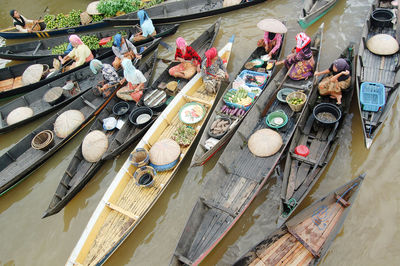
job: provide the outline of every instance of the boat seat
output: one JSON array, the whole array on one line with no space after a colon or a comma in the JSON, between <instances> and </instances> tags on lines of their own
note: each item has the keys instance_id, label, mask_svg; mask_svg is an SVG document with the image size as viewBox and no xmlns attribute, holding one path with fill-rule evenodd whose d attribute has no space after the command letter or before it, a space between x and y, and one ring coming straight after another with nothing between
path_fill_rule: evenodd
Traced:
<instances>
[{"instance_id":1,"label":"boat seat","mask_svg":"<svg viewBox=\"0 0 400 266\"><path fill-rule=\"evenodd\" d=\"M344 199L339 195L335 192L335 197L342 206L346 208L347 207L351 205L349 202Z\"/></svg>"}]
</instances>

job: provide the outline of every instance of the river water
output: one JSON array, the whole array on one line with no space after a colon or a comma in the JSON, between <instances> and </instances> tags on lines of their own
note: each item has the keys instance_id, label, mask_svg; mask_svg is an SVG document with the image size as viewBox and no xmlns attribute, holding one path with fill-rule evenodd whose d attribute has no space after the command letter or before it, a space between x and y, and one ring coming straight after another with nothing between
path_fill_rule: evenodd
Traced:
<instances>
[{"instance_id":1,"label":"river water","mask_svg":"<svg viewBox=\"0 0 400 266\"><path fill-rule=\"evenodd\" d=\"M399 131L400 105L397 100L384 126L370 150L365 149L355 96L350 114L346 119L344 133L340 138L340 144L331 162L318 182L300 208L304 207L363 172L368 174L351 212L321 265L400 265L400 232L398 224L400 220L400 201L399 184L400 172ZM128 155L128 150L115 160L107 162L89 183L60 213L45 219L40 219L48 205L64 171L85 134L87 128L65 146L23 182L0 199L0 241L0 265L63 265L79 238L97 204ZM219 154L203 168L188 168L193 151L188 155L179 172L153 208L125 242L108 261L105 265L167 265L194 204L204 185L206 175L217 161ZM222 26L215 47L222 47L232 34L236 35L232 56L228 69L230 76L235 75L263 34L255 25L262 18L273 17L287 20L289 29L285 49L287 55L295 44L294 35L301 30L296 21L302 2L297 0L274 0L249 8L222 15ZM239 221L206 259L202 265L228 265L275 228L276 203L279 190L279 180L273 177ZM313 34L321 23L325 22L321 69L327 68L346 46L349 41L358 42L362 27L371 2L362 0L339 0L335 8L314 25L306 30L307 35ZM65 1L2 0L2 8L0 12L0 29L12 26L7 10L16 9L29 18L39 17L47 6L53 15L73 9L84 9L90 1L73 0ZM182 24L176 35L164 40L173 46L176 37L183 36L190 42L215 21L216 17ZM0 135L0 154L4 153L24 136L46 120L47 116L7 134ZM170 58L174 55L161 47L160 56ZM160 62L157 67L158 75L166 65ZM10 44L16 41L6 41Z\"/></svg>"}]
</instances>

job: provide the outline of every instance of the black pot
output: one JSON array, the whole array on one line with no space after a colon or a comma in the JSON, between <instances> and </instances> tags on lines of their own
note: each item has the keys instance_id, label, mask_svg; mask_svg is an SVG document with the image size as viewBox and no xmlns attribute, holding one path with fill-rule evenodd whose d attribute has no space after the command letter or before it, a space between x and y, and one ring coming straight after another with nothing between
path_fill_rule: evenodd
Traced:
<instances>
[{"instance_id":1,"label":"black pot","mask_svg":"<svg viewBox=\"0 0 400 266\"><path fill-rule=\"evenodd\" d=\"M313 111L313 115L316 120L322 125L327 126L331 126L341 119L342 114L340 109L335 105L330 103L321 103L314 107ZM318 114L323 112L327 112L333 115L336 119L332 121L330 121L322 120L318 118Z\"/></svg>"},{"instance_id":2,"label":"black pot","mask_svg":"<svg viewBox=\"0 0 400 266\"><path fill-rule=\"evenodd\" d=\"M125 114L129 111L130 107L129 103L125 102L126 101L122 101L120 102L119 102L114 105L112 110L114 115L119 116L121 116Z\"/></svg>"},{"instance_id":3,"label":"black pot","mask_svg":"<svg viewBox=\"0 0 400 266\"><path fill-rule=\"evenodd\" d=\"M377 27L391 27L393 26L392 21L394 19L394 15L392 11L388 9L377 9L373 11L371 15L371 22L372 26Z\"/></svg>"},{"instance_id":4,"label":"black pot","mask_svg":"<svg viewBox=\"0 0 400 266\"><path fill-rule=\"evenodd\" d=\"M130 113L129 117L129 121L134 125L137 127L142 128L146 125L151 121L151 117L153 116L153 112L151 108L147 107L139 107L135 109ZM137 123L137 119L139 115L143 115L141 114L146 114L150 115L150 119L147 121L143 123Z\"/></svg>"}]
</instances>

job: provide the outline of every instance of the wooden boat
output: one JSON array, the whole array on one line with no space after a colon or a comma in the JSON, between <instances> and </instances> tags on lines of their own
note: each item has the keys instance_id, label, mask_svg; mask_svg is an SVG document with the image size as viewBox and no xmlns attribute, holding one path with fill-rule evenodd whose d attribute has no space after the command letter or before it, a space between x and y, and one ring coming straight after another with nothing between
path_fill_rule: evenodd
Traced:
<instances>
[{"instance_id":1,"label":"wooden boat","mask_svg":"<svg viewBox=\"0 0 400 266\"><path fill-rule=\"evenodd\" d=\"M61 179L59 184L46 212L44 213L43 218L57 213L86 185L103 164L106 160L102 159L96 162L89 162L84 159L82 152L82 144L76 149L75 154ZM108 139L108 143L110 143L115 139L119 132L118 128L108 132L103 127L103 119L110 117L115 117L126 121L120 130L125 131L129 131L133 136L133 141L143 136L146 130L150 127L151 123L150 123L144 128L137 127L128 121L127 122L130 111L123 116L115 116L113 113L113 106L122 101L118 98L113 96L113 98L98 115L94 121L88 133L97 130L104 132ZM157 51L155 51L151 57L147 61L140 65L139 70L143 73L147 80L145 86L147 87L155 68L157 56ZM130 110L135 109L135 104L127 102L130 106Z\"/></svg>"},{"instance_id":2,"label":"wooden boat","mask_svg":"<svg viewBox=\"0 0 400 266\"><path fill-rule=\"evenodd\" d=\"M204 59L204 55L205 51L211 48L216 36L218 33L221 19L219 19L214 24L189 45ZM128 132L121 130L118 135L113 142L110 143L110 147L104 155L104 159L107 160L113 158L118 155L124 150L132 143L132 139L133 135ZM152 84L148 90L158 90L162 83L165 84L172 81L178 81L178 90L182 89L189 81L184 79L177 79L169 75L169 69L179 64L173 61L160 75Z\"/></svg>"},{"instance_id":3,"label":"wooden boat","mask_svg":"<svg viewBox=\"0 0 400 266\"><path fill-rule=\"evenodd\" d=\"M221 111L225 104L222 96L216 106L215 110L211 115L199 142L192 159L192 166L199 166L204 164L219 150L226 144L227 144L241 122L245 117L248 112L256 102L258 98L256 98L251 107L247 110L245 114L241 115L227 115L221 112ZM221 117L228 117L232 122L233 126L229 128L228 132L221 138L218 141L211 149L207 149L205 145L206 142L210 137L208 133L214 121ZM246 61L246 62L250 62L251 60L259 58L266 53L263 47L257 47L252 53ZM264 93L265 88L268 84L274 75L276 69L275 64L269 73L269 77L266 83L262 87ZM275 60L280 59L281 49L280 49L273 58ZM232 89L233 83L231 83L225 90L224 94L231 89ZM239 75L242 71L246 69L244 64L239 71L237 75ZM283 42L282 43L281 47L283 46ZM283 40L285 40L283 36Z\"/></svg>"},{"instance_id":4,"label":"wooden boat","mask_svg":"<svg viewBox=\"0 0 400 266\"><path fill-rule=\"evenodd\" d=\"M129 158L124 164L113 181L100 202L68 260L66 265L101 265L132 232L161 195L178 170L185 156L194 142L194 138L187 147L181 147L181 154L176 165L172 169L157 173L153 180L153 187L140 187L132 177L137 168L132 165ZM178 127L184 125L178 117L180 109L187 103L196 102L206 107L204 117L192 126L198 135L212 109L216 94L208 94L203 86L201 74L197 73L191 80L171 102L141 140L134 150L138 148L150 149L157 141L171 137ZM218 53L223 59L228 60L231 52L233 38Z\"/></svg>"},{"instance_id":5,"label":"wooden boat","mask_svg":"<svg viewBox=\"0 0 400 266\"><path fill-rule=\"evenodd\" d=\"M327 103L336 104L336 99L332 99L328 96L320 96L318 92L317 84L311 95L307 106L296 130L290 145L289 152L287 156L283 173L283 178L280 205L280 214L277 225L280 228L306 196L322 174L325 168L332 157L340 140L337 136L341 134L345 118L350 108L353 95L355 80L354 44L350 44L343 52L340 57L346 59L351 62L352 70L352 79L350 87L342 92L342 104L338 106L342 113L341 119L333 125L329 126L323 125L315 119L313 112L313 108L320 103ZM305 157L295 153L295 148L300 145L308 146L309 154Z\"/></svg>"},{"instance_id":6,"label":"wooden boat","mask_svg":"<svg viewBox=\"0 0 400 266\"><path fill-rule=\"evenodd\" d=\"M184 0L178 1L169 2L146 9L146 11L154 24L159 24L177 22L185 21L208 17L255 5L267 1L265 0L255 0L247 2L243 1L239 4L226 7L223 7L223 0ZM139 22L136 11L128 14L103 20L114 26L119 25L131 25Z\"/></svg>"},{"instance_id":7,"label":"wooden boat","mask_svg":"<svg viewBox=\"0 0 400 266\"><path fill-rule=\"evenodd\" d=\"M325 196L308 207L286 222L286 224L259 243L237 261L235 262L234 266L249 265L275 265L279 264L288 265L317 265L324 257L340 230L356 198L365 176L365 174L363 174Z\"/></svg>"},{"instance_id":8,"label":"wooden boat","mask_svg":"<svg viewBox=\"0 0 400 266\"><path fill-rule=\"evenodd\" d=\"M0 47L0 58L15 60L31 60L52 55L52 48L63 43L68 43L68 36L62 36L53 38L21 43L2 47ZM96 36L100 40L104 38L113 36L118 33L125 32L129 37L138 32L140 30L136 27L115 28L111 30L106 30L85 34L82 36ZM164 37L175 33L180 24L165 24L167 25L154 26L159 34L141 41L132 43L135 45L140 45L151 41L157 38ZM102 47L92 51L95 56L99 56L111 50L110 46L107 48Z\"/></svg>"},{"instance_id":9,"label":"wooden boat","mask_svg":"<svg viewBox=\"0 0 400 266\"><path fill-rule=\"evenodd\" d=\"M287 70L284 66L266 88L266 92L261 95L255 105L247 115L220 157L218 163L206 176L207 180L202 193L197 201L185 226L171 261L171 265L198 265L216 246L235 224L249 206L268 179L282 155L296 127L301 114L296 114L286 105L276 99L275 93L282 87L289 87L297 90L304 89L306 94L310 91L305 87L308 82L312 83L316 79L297 81L287 80ZM283 144L278 152L268 157L256 157L248 150L247 141L255 130L266 128L265 115L278 109L283 110L288 116L288 123L278 131L283 139ZM319 65L323 28L322 24L318 31L312 38L311 44L317 69Z\"/></svg>"},{"instance_id":10,"label":"wooden boat","mask_svg":"<svg viewBox=\"0 0 400 266\"><path fill-rule=\"evenodd\" d=\"M393 26L383 27L375 27L371 21L371 14L376 8L380 8L379 4L384 1L375 1L367 17L366 22L363 28L357 58L356 84L358 99L359 99L358 104L366 147L370 148L374 139L382 127L384 122L390 113L399 93L399 87L400 81L399 70L400 52L386 56L381 56L371 53L366 46L366 43L368 39L377 34L385 33L395 37L396 32ZM363 110L363 107L360 102L360 89L363 82L379 83L385 85L385 105L380 108L378 112L367 111ZM397 10L388 7L388 9L394 12Z\"/></svg>"},{"instance_id":11,"label":"wooden boat","mask_svg":"<svg viewBox=\"0 0 400 266\"><path fill-rule=\"evenodd\" d=\"M72 102L27 135L2 155L0 157L0 195L2 195L18 184L42 164L87 125L104 107L111 99L116 92L116 89L110 97L105 99L101 96L95 96L91 90L88 90ZM41 132L45 130L49 130L53 132L55 122L58 116L68 110L78 110L84 115L84 121L74 131L64 138L59 138L54 132L54 145L49 147L50 148L46 151L34 149L31 144L34 137ZM93 83L95 86L101 79L101 73L98 73L97 78Z\"/></svg>"},{"instance_id":12,"label":"wooden boat","mask_svg":"<svg viewBox=\"0 0 400 266\"><path fill-rule=\"evenodd\" d=\"M307 28L318 20L323 16L335 5L338 0L305 0L303 8L299 17L298 22L303 29Z\"/></svg>"},{"instance_id":13,"label":"wooden boat","mask_svg":"<svg viewBox=\"0 0 400 266\"><path fill-rule=\"evenodd\" d=\"M32 121L57 109L64 106L78 97L88 90L92 88L96 77L90 70L89 65L74 72L60 78L16 99L4 105L0 106L0 133L4 133ZM68 81L73 81L76 88L68 92L63 92L63 96L58 101L51 104L45 101L43 97L49 90L55 87L63 87ZM20 107L30 107L33 111L33 116L10 125L7 124L6 120L9 113ZM142 47L144 49L141 54L144 56L148 54L156 48L162 38L156 38L151 44L149 43L144 45L138 46L138 49ZM114 61L115 56L113 54L101 61L110 64Z\"/></svg>"}]
</instances>

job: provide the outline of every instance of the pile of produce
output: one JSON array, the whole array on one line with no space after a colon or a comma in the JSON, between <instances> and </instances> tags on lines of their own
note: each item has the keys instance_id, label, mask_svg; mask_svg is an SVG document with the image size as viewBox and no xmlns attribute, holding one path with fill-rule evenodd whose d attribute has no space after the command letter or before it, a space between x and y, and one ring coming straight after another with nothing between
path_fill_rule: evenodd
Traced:
<instances>
[{"instance_id":1,"label":"pile of produce","mask_svg":"<svg viewBox=\"0 0 400 266\"><path fill-rule=\"evenodd\" d=\"M192 127L184 125L182 125L175 131L172 137L172 139L176 141L179 145L184 147L190 145L195 136L196 132Z\"/></svg>"},{"instance_id":2,"label":"pile of produce","mask_svg":"<svg viewBox=\"0 0 400 266\"><path fill-rule=\"evenodd\" d=\"M215 135L220 135L226 132L228 129L230 125L228 124L230 124L228 120L220 118L217 118L212 124L210 128L210 132Z\"/></svg>"},{"instance_id":3,"label":"pile of produce","mask_svg":"<svg viewBox=\"0 0 400 266\"><path fill-rule=\"evenodd\" d=\"M253 100L252 98L248 96L248 91L242 88L237 89L239 90L229 90L224 96L225 103L226 102L235 103L243 106L247 106L251 104Z\"/></svg>"},{"instance_id":4,"label":"pile of produce","mask_svg":"<svg viewBox=\"0 0 400 266\"><path fill-rule=\"evenodd\" d=\"M81 23L80 14L83 12L80 10L75 10L73 9L70 13L65 15L61 13L60 13L56 15L45 15L44 17L44 21L46 24L46 29L55 29L79 26Z\"/></svg>"},{"instance_id":5,"label":"pile of produce","mask_svg":"<svg viewBox=\"0 0 400 266\"><path fill-rule=\"evenodd\" d=\"M100 2L97 7L97 10L101 13L105 15L106 17L110 17L127 13L134 12L142 8L147 8L152 6L163 2L163 0L153 0L145 2L146 1L136 0L100 0Z\"/></svg>"},{"instance_id":6,"label":"pile of produce","mask_svg":"<svg viewBox=\"0 0 400 266\"><path fill-rule=\"evenodd\" d=\"M259 87L263 85L266 82L267 76L261 75L259 75L245 74L243 78L248 86Z\"/></svg>"},{"instance_id":7,"label":"pile of produce","mask_svg":"<svg viewBox=\"0 0 400 266\"><path fill-rule=\"evenodd\" d=\"M246 111L240 108L231 108L226 105L224 105L220 110L222 114L230 115L233 116L242 117L246 112Z\"/></svg>"},{"instance_id":8,"label":"pile of produce","mask_svg":"<svg viewBox=\"0 0 400 266\"><path fill-rule=\"evenodd\" d=\"M304 100L300 98L292 98L288 100L289 103L293 105L299 105L304 103Z\"/></svg>"}]
</instances>

